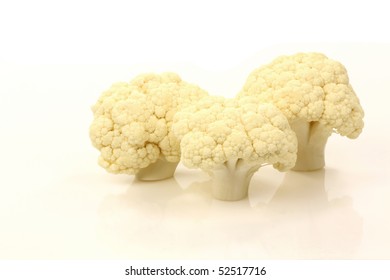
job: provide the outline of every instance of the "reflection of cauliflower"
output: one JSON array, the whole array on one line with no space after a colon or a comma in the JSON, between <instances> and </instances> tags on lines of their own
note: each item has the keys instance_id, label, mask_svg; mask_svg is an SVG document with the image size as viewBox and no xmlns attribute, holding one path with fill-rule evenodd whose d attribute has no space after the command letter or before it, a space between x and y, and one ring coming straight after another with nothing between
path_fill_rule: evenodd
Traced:
<instances>
[{"instance_id":1,"label":"reflection of cauliflower","mask_svg":"<svg viewBox=\"0 0 390 280\"><path fill-rule=\"evenodd\" d=\"M173 134L171 130L172 119L177 110L208 94L198 87L182 81L178 75L171 73L165 73L161 75L151 74L140 75L129 83L116 83L108 90L103 93L97 102L92 108L94 115L94 119L90 128L90 137L94 146L100 150L99 164L112 173L136 174L140 179L149 180L157 180L172 177L180 158L180 152L178 139Z\"/></svg>"},{"instance_id":2,"label":"reflection of cauliflower","mask_svg":"<svg viewBox=\"0 0 390 280\"><path fill-rule=\"evenodd\" d=\"M254 173L262 166L266 164L273 164L278 170L285 170L294 166L296 158L296 151L297 147L296 138L290 128L287 120L283 114L271 104L258 105L253 98L244 98L238 101L233 99L227 99L216 97L207 97L194 104L185 108L176 114L174 119L173 130L175 134L181 141L182 161L188 168L200 168L209 173L213 178L213 195L217 198L223 200L238 200L246 197L250 181Z\"/></svg>"},{"instance_id":3,"label":"reflection of cauliflower","mask_svg":"<svg viewBox=\"0 0 390 280\"><path fill-rule=\"evenodd\" d=\"M313 170L322 168L325 164L324 157L324 151L327 139L333 131L353 139L359 136L363 127L363 118L364 114L358 99L349 82L347 72L343 65L318 53L300 53L292 56L282 56L276 59L272 63L256 69L251 73L238 97L249 96L256 96L260 102L267 102L272 103L276 106L285 114L289 121L292 129L296 132L298 139L298 156L295 170Z\"/></svg>"}]
</instances>

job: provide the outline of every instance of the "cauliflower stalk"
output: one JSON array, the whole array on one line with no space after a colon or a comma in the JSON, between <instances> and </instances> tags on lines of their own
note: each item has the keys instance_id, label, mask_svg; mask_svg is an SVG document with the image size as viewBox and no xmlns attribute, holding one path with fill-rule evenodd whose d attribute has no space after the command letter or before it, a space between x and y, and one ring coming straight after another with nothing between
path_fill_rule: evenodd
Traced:
<instances>
[{"instance_id":1,"label":"cauliflower stalk","mask_svg":"<svg viewBox=\"0 0 390 280\"><path fill-rule=\"evenodd\" d=\"M172 176L180 159L180 149L179 142L171 130L173 118L176 112L180 109L208 94L196 86L183 82L178 75L171 73L165 73L161 75L153 74L146 74L138 76L129 83L117 83L103 93L97 102L92 108L94 119L90 127L90 137L93 145L100 151L99 164L111 173L136 175L139 180L158 180L168 178Z\"/></svg>"},{"instance_id":2,"label":"cauliflower stalk","mask_svg":"<svg viewBox=\"0 0 390 280\"><path fill-rule=\"evenodd\" d=\"M254 173L261 167L271 163L276 169L283 171L294 166L296 158L297 143L295 135L291 129L285 116L275 107L269 104L258 104L254 98L244 98L240 100L228 99L220 97L206 97L191 106L187 107L176 114L174 118L173 131L176 136L181 142L182 160L185 166L192 168L200 168L210 174L212 178L212 188L213 196L218 199L231 201L241 199L247 196L250 181Z\"/></svg>"},{"instance_id":3,"label":"cauliflower stalk","mask_svg":"<svg viewBox=\"0 0 390 280\"><path fill-rule=\"evenodd\" d=\"M343 65L319 53L300 53L290 56L282 56L276 59L271 63L255 70L250 74L242 90L238 95L238 98L250 96L257 98L259 103L268 102L273 104L285 114L298 139L298 150L297 161L294 170L303 171L309 171L323 168L325 164L324 152L328 137L334 132L352 139L357 138L363 129L363 120L364 112L354 91L349 82L347 72Z\"/></svg>"}]
</instances>

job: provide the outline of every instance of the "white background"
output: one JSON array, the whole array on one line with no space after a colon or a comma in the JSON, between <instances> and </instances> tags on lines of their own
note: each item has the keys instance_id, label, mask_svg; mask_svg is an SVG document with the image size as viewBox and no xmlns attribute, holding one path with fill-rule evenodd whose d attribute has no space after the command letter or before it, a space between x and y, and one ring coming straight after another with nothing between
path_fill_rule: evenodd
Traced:
<instances>
[{"instance_id":1,"label":"white background","mask_svg":"<svg viewBox=\"0 0 390 280\"><path fill-rule=\"evenodd\" d=\"M236 1L193 2L181 1L111 1L77 2L41 1L0 1L0 112L1 135L0 188L0 259L116 259L121 258L198 259L390 259L389 120L390 66L389 21L384 2L374 1L352 3L301 1ZM319 51L343 63L348 69L351 82L366 113L364 132L355 141L333 134L327 146L325 170L311 173L280 173L270 168L261 169L251 181L249 199L237 202L221 202L211 198L206 174L179 166L174 179L153 183L136 182L131 176L116 176L107 173L96 164L98 151L92 148L88 136L88 128L92 120L90 108L101 92L117 81L127 81L141 72L177 71L187 82L196 83L214 95L235 96L251 70L283 54L292 54L299 51Z\"/></svg>"}]
</instances>

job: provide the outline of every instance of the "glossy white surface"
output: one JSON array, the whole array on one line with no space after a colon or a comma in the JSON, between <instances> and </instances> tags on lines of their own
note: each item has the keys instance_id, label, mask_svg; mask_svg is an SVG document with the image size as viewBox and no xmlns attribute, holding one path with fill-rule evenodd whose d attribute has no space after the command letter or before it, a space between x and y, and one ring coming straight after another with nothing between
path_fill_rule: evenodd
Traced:
<instances>
[{"instance_id":1,"label":"glossy white surface","mask_svg":"<svg viewBox=\"0 0 390 280\"><path fill-rule=\"evenodd\" d=\"M342 61L349 71L351 80L366 113L364 133L355 141L335 135L330 138L326 152L327 167L321 171L302 173L294 172L280 173L269 167L262 168L252 179L248 199L237 202L225 202L214 200L211 196L208 183L208 176L197 170L189 170L180 165L174 179L157 182L139 182L130 176L116 176L107 173L95 164L98 152L91 147L88 137L88 128L92 117L89 108L101 91L109 86L112 81L129 78L140 71L131 67L119 66L36 65L0 64L1 119L0 236L0 258L102 258L202 258L240 259L251 258L309 258L390 259L389 117L390 91L389 81L390 45L318 45L314 48ZM184 79L198 83L212 93L225 92L227 96L232 96L248 72L256 65L268 62L275 53L290 53L305 47L298 46L265 52L226 74L226 80L233 81L230 88L221 81L222 74L202 73L185 65L171 69L182 74Z\"/></svg>"}]
</instances>

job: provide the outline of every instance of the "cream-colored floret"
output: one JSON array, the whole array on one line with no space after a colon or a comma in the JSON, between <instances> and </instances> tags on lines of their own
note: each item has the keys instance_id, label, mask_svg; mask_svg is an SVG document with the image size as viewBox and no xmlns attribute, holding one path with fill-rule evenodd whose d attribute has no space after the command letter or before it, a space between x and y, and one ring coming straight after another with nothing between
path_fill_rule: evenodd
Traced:
<instances>
[{"instance_id":1,"label":"cream-colored floret","mask_svg":"<svg viewBox=\"0 0 390 280\"><path fill-rule=\"evenodd\" d=\"M266 164L272 164L276 168L283 171L294 166L296 158L297 141L295 135L290 129L287 119L277 108L270 104L258 104L256 99L250 98L244 100L226 99L219 97L206 97L178 112L174 118L173 131L181 142L182 160L185 165L190 168L200 168L209 173L213 178L213 191L215 197L224 200L237 200L246 196L250 180L254 173L262 166Z\"/></svg>"},{"instance_id":2,"label":"cream-colored floret","mask_svg":"<svg viewBox=\"0 0 390 280\"><path fill-rule=\"evenodd\" d=\"M355 138L359 135L363 127L363 118L364 114L357 97L350 84L347 72L344 66L339 62L329 59L325 55L318 53L297 53L299 54L288 56L282 56L276 59L272 62L253 71L249 76L242 90L238 96L240 98L244 96L255 96L261 102L270 102L279 108L286 116L290 122L303 119L308 122L319 121L325 126L344 136Z\"/></svg>"},{"instance_id":3,"label":"cream-colored floret","mask_svg":"<svg viewBox=\"0 0 390 280\"><path fill-rule=\"evenodd\" d=\"M165 73L160 75L154 74L145 74L137 77L128 83L117 83L103 93L97 102L92 108L94 115L94 119L90 127L90 137L94 146L102 152L98 162L111 173L136 174L150 165L158 162L159 167L173 163L177 164L180 158L180 149L178 140L171 131L172 120L177 111L198 99L207 95L205 91L194 85L182 81L180 77L173 73ZM141 173L146 176L152 178L145 172Z\"/></svg>"},{"instance_id":4,"label":"cream-colored floret","mask_svg":"<svg viewBox=\"0 0 390 280\"><path fill-rule=\"evenodd\" d=\"M319 53L300 53L290 56L281 56L269 64L254 70L249 76L242 90L238 95L238 98L255 97L259 103L265 102L272 103L281 110L288 119L291 126L298 138L298 154L297 163L293 170L309 171L322 168L325 164L324 151L327 140L332 131L350 138L357 138L362 130L364 125L363 121L364 113L359 101L350 83L346 69L341 63L330 59Z\"/></svg>"}]
</instances>

